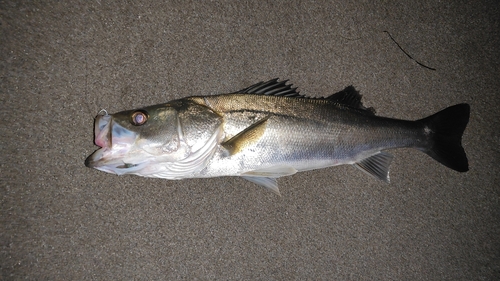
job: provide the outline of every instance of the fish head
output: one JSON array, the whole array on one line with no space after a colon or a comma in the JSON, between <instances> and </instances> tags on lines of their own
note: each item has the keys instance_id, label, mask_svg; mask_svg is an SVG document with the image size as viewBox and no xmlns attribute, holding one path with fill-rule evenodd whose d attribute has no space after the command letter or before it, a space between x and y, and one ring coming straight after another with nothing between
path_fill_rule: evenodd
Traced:
<instances>
[{"instance_id":1,"label":"fish head","mask_svg":"<svg viewBox=\"0 0 500 281\"><path fill-rule=\"evenodd\" d=\"M145 176L156 173L161 170L160 163L180 161L190 154L190 148L183 139L179 121L177 109L169 104L161 104L140 109L124 111L113 114L109 114L103 110L95 117L94 125L95 143L100 148L87 158L85 162L85 166L106 172L120 175L125 174L133 174Z\"/></svg>"}]
</instances>

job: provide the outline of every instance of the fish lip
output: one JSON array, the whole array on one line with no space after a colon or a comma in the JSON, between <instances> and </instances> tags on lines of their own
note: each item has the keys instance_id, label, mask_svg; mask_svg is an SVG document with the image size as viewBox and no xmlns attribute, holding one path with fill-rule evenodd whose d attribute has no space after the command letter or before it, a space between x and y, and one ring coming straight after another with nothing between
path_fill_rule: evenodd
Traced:
<instances>
[{"instance_id":1,"label":"fish lip","mask_svg":"<svg viewBox=\"0 0 500 281\"><path fill-rule=\"evenodd\" d=\"M114 158L106 159L107 155L106 155L111 149L105 147L95 150L91 155L87 157L85 161L85 165L90 168L94 168L99 169L102 167L107 167L112 166L110 167L116 168L121 165L125 163L119 159L121 158Z\"/></svg>"},{"instance_id":2,"label":"fish lip","mask_svg":"<svg viewBox=\"0 0 500 281\"><path fill-rule=\"evenodd\" d=\"M95 153L93 153L86 158L84 163L86 167L91 168L93 168L93 165L94 163L91 158L93 157L91 156Z\"/></svg>"},{"instance_id":3,"label":"fish lip","mask_svg":"<svg viewBox=\"0 0 500 281\"><path fill-rule=\"evenodd\" d=\"M105 148L100 148L86 158L85 163L85 167L92 168L106 172L115 174L120 175L137 172L143 169L147 166L150 161L147 159L143 161L138 162L128 163L124 161L119 157L114 159L106 159L106 153L111 149Z\"/></svg>"},{"instance_id":4,"label":"fish lip","mask_svg":"<svg viewBox=\"0 0 500 281\"><path fill-rule=\"evenodd\" d=\"M99 162L103 159L104 153L104 148L111 148L111 129L110 131L111 123L111 115L108 114L106 110L102 109L97 115L94 119L94 144L100 147L85 159L85 166L90 168L94 168L98 167Z\"/></svg>"},{"instance_id":5,"label":"fish lip","mask_svg":"<svg viewBox=\"0 0 500 281\"><path fill-rule=\"evenodd\" d=\"M111 148L112 144L111 126L112 120L112 115L110 115L105 111L105 115L101 115L102 110L96 117L94 123L94 136L95 134L94 143L101 148Z\"/></svg>"},{"instance_id":6,"label":"fish lip","mask_svg":"<svg viewBox=\"0 0 500 281\"><path fill-rule=\"evenodd\" d=\"M127 160L127 155L133 148L137 134L123 127L118 123L114 122L113 115L107 114L107 111L102 111L95 117L94 126L94 143L101 148L99 148L86 158L84 163L86 167L93 168L118 175L144 168L144 164L146 161L137 162L129 158L130 164Z\"/></svg>"},{"instance_id":7,"label":"fish lip","mask_svg":"<svg viewBox=\"0 0 500 281\"><path fill-rule=\"evenodd\" d=\"M85 166L91 168L96 168L100 166L99 164L103 161L100 160L103 160L104 154L106 148L100 148L95 151L90 155L86 158L85 162Z\"/></svg>"}]
</instances>

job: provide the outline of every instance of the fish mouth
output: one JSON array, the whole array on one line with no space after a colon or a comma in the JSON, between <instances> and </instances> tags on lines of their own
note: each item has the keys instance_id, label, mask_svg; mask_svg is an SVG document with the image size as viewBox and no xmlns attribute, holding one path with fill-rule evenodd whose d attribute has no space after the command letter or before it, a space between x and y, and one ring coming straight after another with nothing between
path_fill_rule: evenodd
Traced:
<instances>
[{"instance_id":1,"label":"fish mouth","mask_svg":"<svg viewBox=\"0 0 500 281\"><path fill-rule=\"evenodd\" d=\"M112 121L112 115L108 115L106 111L102 110L95 118L94 127L94 132L95 136L94 143L98 146L102 148L111 147L112 143L111 144L112 137L111 133Z\"/></svg>"},{"instance_id":2,"label":"fish mouth","mask_svg":"<svg viewBox=\"0 0 500 281\"><path fill-rule=\"evenodd\" d=\"M134 161L130 154L131 149L134 144L137 137L137 134L121 126L117 123L113 121L113 116L106 113L106 111L101 111L96 117L94 123L94 143L100 148L85 159L85 167L94 168L106 172L120 175L127 173L132 173L142 169L148 164L144 161Z\"/></svg>"}]
</instances>

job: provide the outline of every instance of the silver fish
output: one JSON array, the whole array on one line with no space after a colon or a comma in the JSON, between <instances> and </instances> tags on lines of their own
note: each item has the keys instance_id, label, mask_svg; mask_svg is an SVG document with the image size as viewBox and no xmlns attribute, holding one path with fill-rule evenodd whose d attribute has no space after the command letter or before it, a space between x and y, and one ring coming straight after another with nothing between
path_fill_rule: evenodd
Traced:
<instances>
[{"instance_id":1,"label":"silver fish","mask_svg":"<svg viewBox=\"0 0 500 281\"><path fill-rule=\"evenodd\" d=\"M184 98L157 105L110 114L103 110L95 119L95 144L101 147L86 159L85 166L106 172L120 175L127 174L176 180L186 178L204 178L226 176L239 176L265 187L279 194L276 178L291 175L298 172L345 164L350 164L379 179L389 182L389 167L393 156L384 151L391 148L412 147L424 152L445 166L460 172L468 171L468 160L460 141L469 119L470 109L469 104L457 104L425 118L414 121L401 120L375 116L373 109L364 107L361 102L361 96L352 86L325 98L311 98L303 96L284 81L273 80L262 82L233 93L210 96L196 96Z\"/></svg>"}]
</instances>

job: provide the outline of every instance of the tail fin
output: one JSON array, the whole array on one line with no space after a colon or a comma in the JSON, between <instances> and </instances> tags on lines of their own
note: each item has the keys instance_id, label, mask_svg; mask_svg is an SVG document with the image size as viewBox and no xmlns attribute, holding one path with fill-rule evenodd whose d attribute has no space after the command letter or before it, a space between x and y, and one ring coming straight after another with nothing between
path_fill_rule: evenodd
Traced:
<instances>
[{"instance_id":1,"label":"tail fin","mask_svg":"<svg viewBox=\"0 0 500 281\"><path fill-rule=\"evenodd\" d=\"M421 150L442 164L450 168L460 172L465 172L469 170L467 157L461 143L462 135L469 121L470 107L468 104L457 104L425 118L418 120L424 124L425 132L429 139L429 146Z\"/></svg>"}]
</instances>

